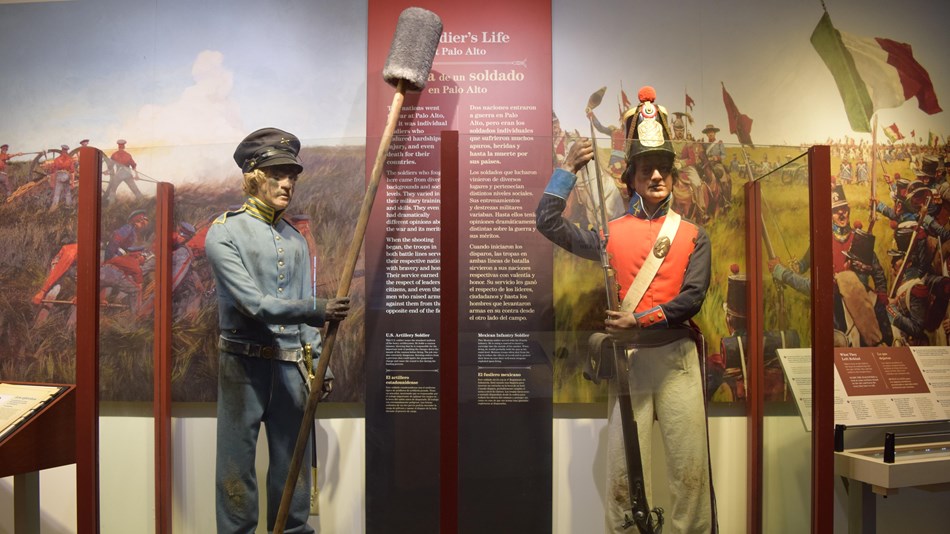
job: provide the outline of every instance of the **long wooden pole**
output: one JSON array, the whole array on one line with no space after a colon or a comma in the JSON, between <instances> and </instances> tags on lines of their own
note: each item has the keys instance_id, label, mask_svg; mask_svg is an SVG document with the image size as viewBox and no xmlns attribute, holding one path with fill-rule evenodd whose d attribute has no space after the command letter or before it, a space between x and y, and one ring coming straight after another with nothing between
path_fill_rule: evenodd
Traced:
<instances>
[{"instance_id":1,"label":"long wooden pole","mask_svg":"<svg viewBox=\"0 0 950 534\"><path fill-rule=\"evenodd\" d=\"M365 192L354 235L346 256L337 294L337 298L343 298L348 296L360 251L362 246L385 161L399 117L405 96L406 86L405 80L399 80L375 160L370 180ZM334 346L340 321L330 320L327 325L323 348L318 361L314 379L310 385L310 393L296 442L274 527L273 534L282 534L286 523L290 504L317 409L324 383L324 378Z\"/></svg>"}]
</instances>

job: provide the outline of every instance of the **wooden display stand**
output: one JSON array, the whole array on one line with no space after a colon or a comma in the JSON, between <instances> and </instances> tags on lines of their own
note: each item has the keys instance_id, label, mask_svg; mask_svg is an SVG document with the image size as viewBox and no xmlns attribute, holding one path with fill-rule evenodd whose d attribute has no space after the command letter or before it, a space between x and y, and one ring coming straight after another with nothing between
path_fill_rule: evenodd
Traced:
<instances>
[{"instance_id":1,"label":"wooden display stand","mask_svg":"<svg viewBox=\"0 0 950 534\"><path fill-rule=\"evenodd\" d=\"M57 386L67 388L47 403L10 434L0 441L0 477L14 476L14 496L15 530L18 534L39 533L39 470L76 463L76 389L75 385L55 384L37 384L21 383L27 385Z\"/></svg>"}]
</instances>

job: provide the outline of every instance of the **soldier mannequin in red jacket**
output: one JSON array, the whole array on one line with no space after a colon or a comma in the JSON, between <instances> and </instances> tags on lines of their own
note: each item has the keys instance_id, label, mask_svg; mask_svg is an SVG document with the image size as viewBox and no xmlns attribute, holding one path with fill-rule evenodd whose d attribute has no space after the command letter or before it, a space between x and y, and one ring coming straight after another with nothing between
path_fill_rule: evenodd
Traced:
<instances>
[{"instance_id":1,"label":"soldier mannequin in red jacket","mask_svg":"<svg viewBox=\"0 0 950 534\"><path fill-rule=\"evenodd\" d=\"M711 253L709 239L702 228L684 219L662 231L666 220L680 218L671 211L675 156L665 110L652 102L656 95L650 87L640 90L640 105L627 114L627 166L622 178L632 196L626 214L609 222L608 254L616 275L621 300L626 300L620 311L606 310L605 327L620 340L635 339L635 345L629 345L629 384L634 417L639 427L639 441L648 501L653 505L651 491L652 433L654 417L658 420L666 452L668 481L673 501L666 513L671 532L707 533L715 530L712 501L702 376L698 351L688 322L701 309L709 283ZM572 253L595 261L600 258L598 234L569 223L561 214L576 180L575 174L594 156L590 140L581 140L572 146L561 168L555 170L537 210L537 227L546 238ZM607 522L609 532L627 532L621 525L630 508L616 384L611 382L607 453L608 457ZM638 274L651 254L663 259L654 275L645 277L649 284L636 303L627 302Z\"/></svg>"}]
</instances>

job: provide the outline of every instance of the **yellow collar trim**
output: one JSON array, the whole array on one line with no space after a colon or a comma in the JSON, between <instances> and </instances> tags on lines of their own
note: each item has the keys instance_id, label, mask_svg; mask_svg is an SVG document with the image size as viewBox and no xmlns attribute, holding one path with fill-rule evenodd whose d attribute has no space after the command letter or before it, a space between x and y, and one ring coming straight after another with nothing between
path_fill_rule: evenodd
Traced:
<instances>
[{"instance_id":1,"label":"yellow collar trim","mask_svg":"<svg viewBox=\"0 0 950 534\"><path fill-rule=\"evenodd\" d=\"M248 198L244 204L246 213L270 225L275 225L280 220L283 210L276 210L259 199L253 196Z\"/></svg>"}]
</instances>

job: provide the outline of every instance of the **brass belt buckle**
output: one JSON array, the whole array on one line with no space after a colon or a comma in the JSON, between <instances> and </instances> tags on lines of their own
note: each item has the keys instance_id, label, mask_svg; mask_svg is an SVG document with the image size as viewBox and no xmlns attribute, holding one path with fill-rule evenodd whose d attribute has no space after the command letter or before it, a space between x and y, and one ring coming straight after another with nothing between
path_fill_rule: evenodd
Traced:
<instances>
[{"instance_id":1,"label":"brass belt buckle","mask_svg":"<svg viewBox=\"0 0 950 534\"><path fill-rule=\"evenodd\" d=\"M261 354L263 358L269 359L273 359L274 355L275 355L275 351L274 347L268 346L263 346L261 349Z\"/></svg>"}]
</instances>

